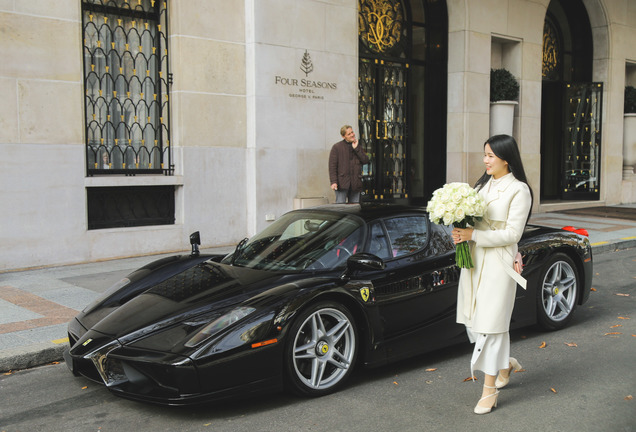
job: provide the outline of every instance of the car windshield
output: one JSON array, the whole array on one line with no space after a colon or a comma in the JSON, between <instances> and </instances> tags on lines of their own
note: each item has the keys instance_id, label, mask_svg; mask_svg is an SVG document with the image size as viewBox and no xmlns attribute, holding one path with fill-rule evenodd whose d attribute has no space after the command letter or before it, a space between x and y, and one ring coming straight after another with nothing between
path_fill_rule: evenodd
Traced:
<instances>
[{"instance_id":1,"label":"car windshield","mask_svg":"<svg viewBox=\"0 0 636 432\"><path fill-rule=\"evenodd\" d=\"M297 211L285 214L281 218L243 245L238 246L235 252L224 259L224 263L256 269L283 271L320 270L344 267L348 257L358 252L362 244L364 224L359 218L350 215L337 213Z\"/></svg>"}]
</instances>

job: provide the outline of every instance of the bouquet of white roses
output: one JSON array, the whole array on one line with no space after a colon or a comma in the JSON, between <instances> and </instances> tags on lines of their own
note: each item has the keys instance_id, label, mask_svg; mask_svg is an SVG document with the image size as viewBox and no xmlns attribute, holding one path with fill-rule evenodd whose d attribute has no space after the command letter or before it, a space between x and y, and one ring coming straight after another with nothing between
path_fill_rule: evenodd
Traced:
<instances>
[{"instance_id":1,"label":"bouquet of white roses","mask_svg":"<svg viewBox=\"0 0 636 432\"><path fill-rule=\"evenodd\" d=\"M471 187L467 183L454 182L446 184L434 192L432 198L428 203L427 208L431 221L437 224L452 225L461 228L466 228L468 224L474 225L475 219L481 218L485 214L486 204L482 197ZM463 242L456 245L456 263L461 268L470 268L474 267L467 243Z\"/></svg>"}]
</instances>

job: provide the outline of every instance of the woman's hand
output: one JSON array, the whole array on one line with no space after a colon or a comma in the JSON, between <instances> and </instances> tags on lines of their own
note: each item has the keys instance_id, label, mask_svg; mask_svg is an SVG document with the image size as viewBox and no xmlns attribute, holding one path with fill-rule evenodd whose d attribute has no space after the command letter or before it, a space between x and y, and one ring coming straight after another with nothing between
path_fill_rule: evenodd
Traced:
<instances>
[{"instance_id":1,"label":"woman's hand","mask_svg":"<svg viewBox=\"0 0 636 432\"><path fill-rule=\"evenodd\" d=\"M452 236L454 244L457 244L462 242L467 241L472 239L473 228L454 228L452 232Z\"/></svg>"},{"instance_id":2,"label":"woman's hand","mask_svg":"<svg viewBox=\"0 0 636 432\"><path fill-rule=\"evenodd\" d=\"M517 252L513 266L514 270L519 274L521 274L523 270L523 259L521 254Z\"/></svg>"}]
</instances>

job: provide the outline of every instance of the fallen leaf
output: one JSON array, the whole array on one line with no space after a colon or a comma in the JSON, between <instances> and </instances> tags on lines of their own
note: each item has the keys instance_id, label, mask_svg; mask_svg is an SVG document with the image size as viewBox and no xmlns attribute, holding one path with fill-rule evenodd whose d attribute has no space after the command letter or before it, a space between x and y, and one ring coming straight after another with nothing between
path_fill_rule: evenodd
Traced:
<instances>
[{"instance_id":1,"label":"fallen leaf","mask_svg":"<svg viewBox=\"0 0 636 432\"><path fill-rule=\"evenodd\" d=\"M545 348L547 345L545 341L543 341L539 347L541 349Z\"/></svg>"},{"instance_id":2,"label":"fallen leaf","mask_svg":"<svg viewBox=\"0 0 636 432\"><path fill-rule=\"evenodd\" d=\"M620 317L619 315L618 319L627 320L631 319L628 317Z\"/></svg>"},{"instance_id":3,"label":"fallen leaf","mask_svg":"<svg viewBox=\"0 0 636 432\"><path fill-rule=\"evenodd\" d=\"M89 387L85 386L81 388L83 389L82 390L86 389Z\"/></svg>"},{"instance_id":4,"label":"fallen leaf","mask_svg":"<svg viewBox=\"0 0 636 432\"><path fill-rule=\"evenodd\" d=\"M525 372L527 370L525 369L520 369L518 370L514 370L514 374L515 373Z\"/></svg>"},{"instance_id":5,"label":"fallen leaf","mask_svg":"<svg viewBox=\"0 0 636 432\"><path fill-rule=\"evenodd\" d=\"M469 381L473 381L477 380L477 378L473 376L472 377L466 378L462 381L465 382Z\"/></svg>"},{"instance_id":6,"label":"fallen leaf","mask_svg":"<svg viewBox=\"0 0 636 432\"><path fill-rule=\"evenodd\" d=\"M426 382L426 384L431 384L434 382L430 380L428 380L424 382Z\"/></svg>"},{"instance_id":7,"label":"fallen leaf","mask_svg":"<svg viewBox=\"0 0 636 432\"><path fill-rule=\"evenodd\" d=\"M7 375L12 375L13 372L7 372L2 375L9 376Z\"/></svg>"},{"instance_id":8,"label":"fallen leaf","mask_svg":"<svg viewBox=\"0 0 636 432\"><path fill-rule=\"evenodd\" d=\"M565 343L567 346L572 347L577 347L579 346L575 343Z\"/></svg>"},{"instance_id":9,"label":"fallen leaf","mask_svg":"<svg viewBox=\"0 0 636 432\"><path fill-rule=\"evenodd\" d=\"M622 327L622 325L618 324L620 325L614 325L609 328L612 328Z\"/></svg>"},{"instance_id":10,"label":"fallen leaf","mask_svg":"<svg viewBox=\"0 0 636 432\"><path fill-rule=\"evenodd\" d=\"M633 400L633 396L631 395L629 395L625 397L624 400Z\"/></svg>"},{"instance_id":11,"label":"fallen leaf","mask_svg":"<svg viewBox=\"0 0 636 432\"><path fill-rule=\"evenodd\" d=\"M617 296L621 296L628 297L630 296L630 294L618 293L616 293Z\"/></svg>"},{"instance_id":12,"label":"fallen leaf","mask_svg":"<svg viewBox=\"0 0 636 432\"><path fill-rule=\"evenodd\" d=\"M438 369L436 368L427 368L429 369L425 369L425 371L430 372L435 371Z\"/></svg>"},{"instance_id":13,"label":"fallen leaf","mask_svg":"<svg viewBox=\"0 0 636 432\"><path fill-rule=\"evenodd\" d=\"M395 381L392 383L395 385L400 385Z\"/></svg>"},{"instance_id":14,"label":"fallen leaf","mask_svg":"<svg viewBox=\"0 0 636 432\"><path fill-rule=\"evenodd\" d=\"M591 287L591 289L590 290L595 292L598 290L595 288Z\"/></svg>"},{"instance_id":15,"label":"fallen leaf","mask_svg":"<svg viewBox=\"0 0 636 432\"><path fill-rule=\"evenodd\" d=\"M620 332L610 332L608 333L603 334L605 335L619 335L623 333Z\"/></svg>"},{"instance_id":16,"label":"fallen leaf","mask_svg":"<svg viewBox=\"0 0 636 432\"><path fill-rule=\"evenodd\" d=\"M556 389L552 388L550 390L554 393L556 394L557 393Z\"/></svg>"},{"instance_id":17,"label":"fallen leaf","mask_svg":"<svg viewBox=\"0 0 636 432\"><path fill-rule=\"evenodd\" d=\"M636 337L636 334L632 334L633 337Z\"/></svg>"}]
</instances>

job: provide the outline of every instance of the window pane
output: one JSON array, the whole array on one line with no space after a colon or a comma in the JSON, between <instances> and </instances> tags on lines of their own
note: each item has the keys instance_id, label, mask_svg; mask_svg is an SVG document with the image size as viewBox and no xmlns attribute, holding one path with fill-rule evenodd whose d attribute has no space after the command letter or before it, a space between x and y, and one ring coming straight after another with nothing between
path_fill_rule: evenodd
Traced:
<instances>
[{"instance_id":1,"label":"window pane","mask_svg":"<svg viewBox=\"0 0 636 432\"><path fill-rule=\"evenodd\" d=\"M411 12L411 18L413 22L420 23L425 23L425 15L423 1L425 0L410 0Z\"/></svg>"},{"instance_id":2,"label":"window pane","mask_svg":"<svg viewBox=\"0 0 636 432\"><path fill-rule=\"evenodd\" d=\"M426 59L426 29L423 27L413 25L412 30L412 58L415 60L422 60L422 61Z\"/></svg>"},{"instance_id":3,"label":"window pane","mask_svg":"<svg viewBox=\"0 0 636 432\"><path fill-rule=\"evenodd\" d=\"M387 237L380 223L376 223L371 227L370 234L371 238L370 240L369 253L373 254L383 259L387 259L392 257L392 255L389 251Z\"/></svg>"},{"instance_id":4,"label":"window pane","mask_svg":"<svg viewBox=\"0 0 636 432\"><path fill-rule=\"evenodd\" d=\"M425 246L427 237L427 229L426 218L423 216L411 216L385 220L385 225L388 232L392 250L392 256L396 257L415 252L421 249Z\"/></svg>"},{"instance_id":5,"label":"window pane","mask_svg":"<svg viewBox=\"0 0 636 432\"><path fill-rule=\"evenodd\" d=\"M416 198L420 198L424 196L425 185L426 181L425 174L425 168L427 156L425 149L425 108L424 104L413 104L409 125L411 137L409 180L411 197ZM411 83L408 88L410 100L419 101L425 100L425 67L414 65L411 69Z\"/></svg>"}]
</instances>

